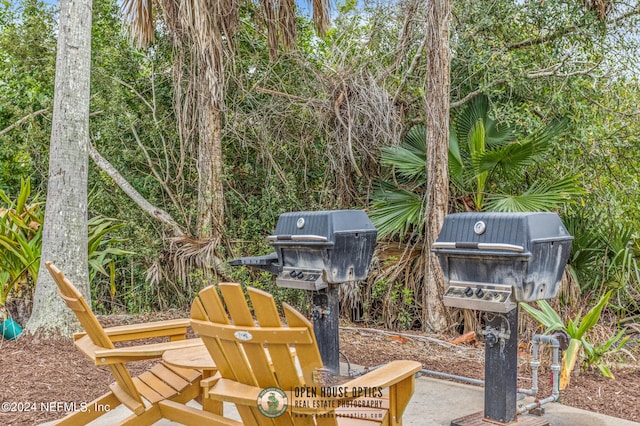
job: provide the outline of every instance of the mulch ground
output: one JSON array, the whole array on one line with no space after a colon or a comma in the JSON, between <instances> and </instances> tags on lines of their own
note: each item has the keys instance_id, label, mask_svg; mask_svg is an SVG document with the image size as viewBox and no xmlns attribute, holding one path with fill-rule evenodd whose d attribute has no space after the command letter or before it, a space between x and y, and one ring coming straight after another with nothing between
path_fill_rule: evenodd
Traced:
<instances>
[{"instance_id":1,"label":"mulch ground","mask_svg":"<svg viewBox=\"0 0 640 426\"><path fill-rule=\"evenodd\" d=\"M105 393L113 379L106 367L96 367L77 350L69 338L45 338L23 334L17 341L0 341L0 404L0 425L34 425L62 417L70 407L78 407ZM411 359L421 361L425 369L480 379L484 374L482 345L472 342L454 345L446 343L442 336L429 336L418 333L395 335L382 334L371 330L349 328L341 330L341 350L346 360L355 365L373 367L395 359ZM571 380L570 387L561 393L561 403L582 409L640 422L640 371L628 363L611 368L617 379L606 379L597 372L582 372ZM543 352L540 373L540 397L551 395L549 362L550 352ZM117 316L100 318L103 325L108 326L161 319L157 313L152 319L148 316L133 317ZM526 350L521 355L520 386L527 388L531 386ZM144 361L131 364L132 374L139 374L154 361ZM165 318L176 317L179 313L160 314Z\"/></svg>"}]
</instances>

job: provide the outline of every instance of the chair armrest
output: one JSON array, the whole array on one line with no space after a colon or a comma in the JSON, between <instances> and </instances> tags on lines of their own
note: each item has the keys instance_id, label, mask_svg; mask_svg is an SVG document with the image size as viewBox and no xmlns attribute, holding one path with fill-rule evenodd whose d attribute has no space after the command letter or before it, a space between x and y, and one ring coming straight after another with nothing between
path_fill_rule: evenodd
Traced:
<instances>
[{"instance_id":1,"label":"chair armrest","mask_svg":"<svg viewBox=\"0 0 640 426\"><path fill-rule=\"evenodd\" d=\"M404 360L396 360L388 363L359 377L341 384L340 387L357 388L375 388L373 387L387 388L400 382L410 376L415 374L422 369L422 364L416 361Z\"/></svg>"},{"instance_id":2,"label":"chair armrest","mask_svg":"<svg viewBox=\"0 0 640 426\"><path fill-rule=\"evenodd\" d=\"M255 407L256 405L259 394L263 389L258 387L248 385L222 378L217 378L214 385L209 391L209 397L213 399L236 404Z\"/></svg>"},{"instance_id":3,"label":"chair armrest","mask_svg":"<svg viewBox=\"0 0 640 426\"><path fill-rule=\"evenodd\" d=\"M180 319L160 321L111 327L104 329L105 332L112 342L116 342L143 339L155 337L169 337L173 340L180 340L186 338L187 328L190 327L190 320L188 319ZM87 334L83 332L74 334L74 340L78 340Z\"/></svg>"},{"instance_id":4,"label":"chair armrest","mask_svg":"<svg viewBox=\"0 0 640 426\"><path fill-rule=\"evenodd\" d=\"M75 343L88 356L93 359L96 365L104 365L156 358L162 357L163 353L168 350L179 349L184 349L186 350L203 345L201 338L192 339L167 342L134 346L110 349L94 346L90 356L84 348L93 344L89 344L79 345L80 340Z\"/></svg>"}]
</instances>

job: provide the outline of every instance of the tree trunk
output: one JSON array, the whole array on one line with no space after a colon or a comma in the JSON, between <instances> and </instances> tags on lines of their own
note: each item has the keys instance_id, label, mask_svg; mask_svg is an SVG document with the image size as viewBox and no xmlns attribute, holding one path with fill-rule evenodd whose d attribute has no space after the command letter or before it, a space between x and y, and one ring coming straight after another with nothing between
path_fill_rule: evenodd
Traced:
<instances>
[{"instance_id":1,"label":"tree trunk","mask_svg":"<svg viewBox=\"0 0 640 426\"><path fill-rule=\"evenodd\" d=\"M428 66L426 86L426 103L427 167L426 228L424 257L426 255L423 298L423 328L436 332L444 331L449 325L447 313L442 300L444 289L444 278L436 257L431 251L431 247L440 232L448 207L448 181L449 108L450 74L449 31L451 11L450 0L431 0L427 7L427 46Z\"/></svg>"},{"instance_id":2,"label":"tree trunk","mask_svg":"<svg viewBox=\"0 0 640 426\"><path fill-rule=\"evenodd\" d=\"M47 260L56 264L90 301L90 290L88 274L87 207L90 81L92 0L60 0L60 20L58 36L52 129L50 144L49 172L39 274L34 297L33 312L26 329L32 332L59 333L67 335L77 328L75 317L58 296L55 284L44 265Z\"/></svg>"},{"instance_id":3,"label":"tree trunk","mask_svg":"<svg viewBox=\"0 0 640 426\"><path fill-rule=\"evenodd\" d=\"M198 217L196 233L197 238L202 240L207 239L221 240L223 231L224 217L223 165L222 138L222 112L210 102L210 97L200 94L200 128L197 164L199 178L198 183Z\"/></svg>"}]
</instances>

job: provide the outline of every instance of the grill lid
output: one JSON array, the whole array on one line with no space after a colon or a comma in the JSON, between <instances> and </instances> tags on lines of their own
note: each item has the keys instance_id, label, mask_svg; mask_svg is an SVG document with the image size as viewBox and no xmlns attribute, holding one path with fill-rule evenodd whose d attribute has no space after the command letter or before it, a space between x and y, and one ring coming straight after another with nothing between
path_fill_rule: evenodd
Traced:
<instances>
[{"instance_id":1,"label":"grill lid","mask_svg":"<svg viewBox=\"0 0 640 426\"><path fill-rule=\"evenodd\" d=\"M521 213L457 213L448 215L438 238L432 247L437 251L486 251L509 252L515 254L530 255L532 244L548 241L564 241L574 239L569 234L559 218L555 213L539 212L525 212Z\"/></svg>"},{"instance_id":2,"label":"grill lid","mask_svg":"<svg viewBox=\"0 0 640 426\"><path fill-rule=\"evenodd\" d=\"M360 232L376 232L375 228L364 211L356 210L338 210L334 211L291 212L280 215L273 235L267 237L271 243L301 242L309 243L314 242L321 244L326 243L330 244L334 242L337 234L344 233L354 234Z\"/></svg>"}]
</instances>

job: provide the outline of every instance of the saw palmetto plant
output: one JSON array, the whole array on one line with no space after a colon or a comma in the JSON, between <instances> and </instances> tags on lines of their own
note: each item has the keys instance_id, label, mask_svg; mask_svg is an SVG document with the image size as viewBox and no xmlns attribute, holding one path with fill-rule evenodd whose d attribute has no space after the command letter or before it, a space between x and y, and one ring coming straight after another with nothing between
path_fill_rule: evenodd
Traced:
<instances>
[{"instance_id":1,"label":"saw palmetto plant","mask_svg":"<svg viewBox=\"0 0 640 426\"><path fill-rule=\"evenodd\" d=\"M582 192L575 175L556 177L528 174L528 183L524 173L543 160L549 152L553 141L559 138L567 124L562 120L555 120L529 133L521 133L491 117L488 97L478 96L453 121L450 131L449 156L449 171L452 190L459 204L456 208L472 211L548 211L559 207ZM403 143L396 147L385 148L382 153L381 161L392 169L391 177L379 182L372 201L371 217L381 236L390 235L406 236L409 231L420 234L424 221L424 194L426 180L426 133L423 126L415 126L407 134Z\"/></svg>"}]
</instances>

